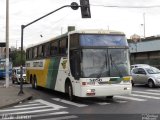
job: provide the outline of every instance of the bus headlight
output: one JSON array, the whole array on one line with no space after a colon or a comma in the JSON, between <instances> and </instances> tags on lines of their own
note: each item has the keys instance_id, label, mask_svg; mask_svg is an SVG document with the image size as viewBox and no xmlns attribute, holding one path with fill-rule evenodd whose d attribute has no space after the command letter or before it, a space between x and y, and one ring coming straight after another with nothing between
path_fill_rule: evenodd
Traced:
<instances>
[{"instance_id":1,"label":"bus headlight","mask_svg":"<svg viewBox=\"0 0 160 120\"><path fill-rule=\"evenodd\" d=\"M91 96L95 95L95 89L88 89L86 93L87 96Z\"/></svg>"}]
</instances>

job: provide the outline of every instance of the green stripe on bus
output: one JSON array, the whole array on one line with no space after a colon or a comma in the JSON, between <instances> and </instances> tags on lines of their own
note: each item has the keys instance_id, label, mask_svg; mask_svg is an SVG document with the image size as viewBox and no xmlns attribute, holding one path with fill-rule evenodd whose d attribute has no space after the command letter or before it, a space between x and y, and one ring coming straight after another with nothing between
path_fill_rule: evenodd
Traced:
<instances>
[{"instance_id":1,"label":"green stripe on bus","mask_svg":"<svg viewBox=\"0 0 160 120\"><path fill-rule=\"evenodd\" d=\"M112 84L116 84L119 83L124 79L122 78L110 78L110 81L108 81Z\"/></svg>"},{"instance_id":2,"label":"green stripe on bus","mask_svg":"<svg viewBox=\"0 0 160 120\"><path fill-rule=\"evenodd\" d=\"M59 70L60 57L53 57L55 58L51 58L48 68L47 84L47 86L46 87L54 90L55 89L56 79L57 81L58 68Z\"/></svg>"}]
</instances>

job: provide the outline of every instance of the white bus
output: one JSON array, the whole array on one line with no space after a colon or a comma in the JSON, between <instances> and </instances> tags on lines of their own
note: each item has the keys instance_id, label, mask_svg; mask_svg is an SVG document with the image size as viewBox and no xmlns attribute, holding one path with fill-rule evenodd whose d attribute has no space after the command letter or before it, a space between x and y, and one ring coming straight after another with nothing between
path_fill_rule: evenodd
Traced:
<instances>
[{"instance_id":1,"label":"white bus","mask_svg":"<svg viewBox=\"0 0 160 120\"><path fill-rule=\"evenodd\" d=\"M49 40L43 43L38 44L28 48L26 54L27 61L26 62L27 77L27 81L31 83L33 88L37 88L39 86L57 91L59 91L67 94L70 100L72 100L76 97L100 97L105 96L111 98L115 95L119 95L130 94L132 89L131 82L130 70L129 53L129 49L126 37L125 37L124 33L120 32L104 30L81 30L79 31L73 31Z\"/></svg>"}]
</instances>

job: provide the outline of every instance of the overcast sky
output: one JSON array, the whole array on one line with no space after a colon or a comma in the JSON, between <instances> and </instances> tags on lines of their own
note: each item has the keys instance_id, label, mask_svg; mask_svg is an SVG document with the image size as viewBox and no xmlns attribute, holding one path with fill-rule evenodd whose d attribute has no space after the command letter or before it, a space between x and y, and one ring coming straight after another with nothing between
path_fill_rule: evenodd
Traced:
<instances>
[{"instance_id":1,"label":"overcast sky","mask_svg":"<svg viewBox=\"0 0 160 120\"><path fill-rule=\"evenodd\" d=\"M82 29L105 29L116 30L124 32L128 39L132 34L137 34L143 37L143 29L144 19L143 15L145 12L145 16L146 36L160 35L160 0L90 0L91 10L91 19L82 19L80 9L75 11L70 8L65 8L29 26L24 29L24 46L26 47L31 44L35 44L56 36L67 31L67 26L75 26L77 30ZM20 46L20 37L21 33L20 29L22 24L25 25L42 16L62 6L71 4L71 2L77 2L79 5L79 0L10 0L9 6L10 10L10 29L9 46L16 46L16 42L18 47ZM0 42L5 42L5 14L6 0L0 0ZM128 7L132 6L133 7L147 7L145 8L123 8L124 6ZM122 6L120 7L105 7L107 6ZM42 35L43 37L39 36Z\"/></svg>"}]
</instances>

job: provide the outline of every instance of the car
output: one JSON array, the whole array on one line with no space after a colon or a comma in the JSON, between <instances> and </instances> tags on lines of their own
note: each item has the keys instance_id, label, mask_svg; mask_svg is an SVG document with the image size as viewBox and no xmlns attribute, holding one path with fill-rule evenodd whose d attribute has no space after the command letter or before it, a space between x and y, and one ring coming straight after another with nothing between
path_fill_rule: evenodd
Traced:
<instances>
[{"instance_id":1,"label":"car","mask_svg":"<svg viewBox=\"0 0 160 120\"><path fill-rule=\"evenodd\" d=\"M137 84L145 84L149 86L151 88L158 86L160 86L160 70L157 68L150 66L143 66L139 67L136 67L131 70L132 80L132 85Z\"/></svg>"},{"instance_id":2,"label":"car","mask_svg":"<svg viewBox=\"0 0 160 120\"><path fill-rule=\"evenodd\" d=\"M131 65L131 69L138 67L149 66L151 65L145 64L133 64L135 65Z\"/></svg>"},{"instance_id":3,"label":"car","mask_svg":"<svg viewBox=\"0 0 160 120\"><path fill-rule=\"evenodd\" d=\"M12 70L12 77L11 77L13 85L14 83L18 83L19 84L21 80L20 81L21 76L20 72L21 74L21 68L19 67L14 67ZM23 69L22 79L25 84L26 81L26 69L24 66Z\"/></svg>"}]
</instances>

